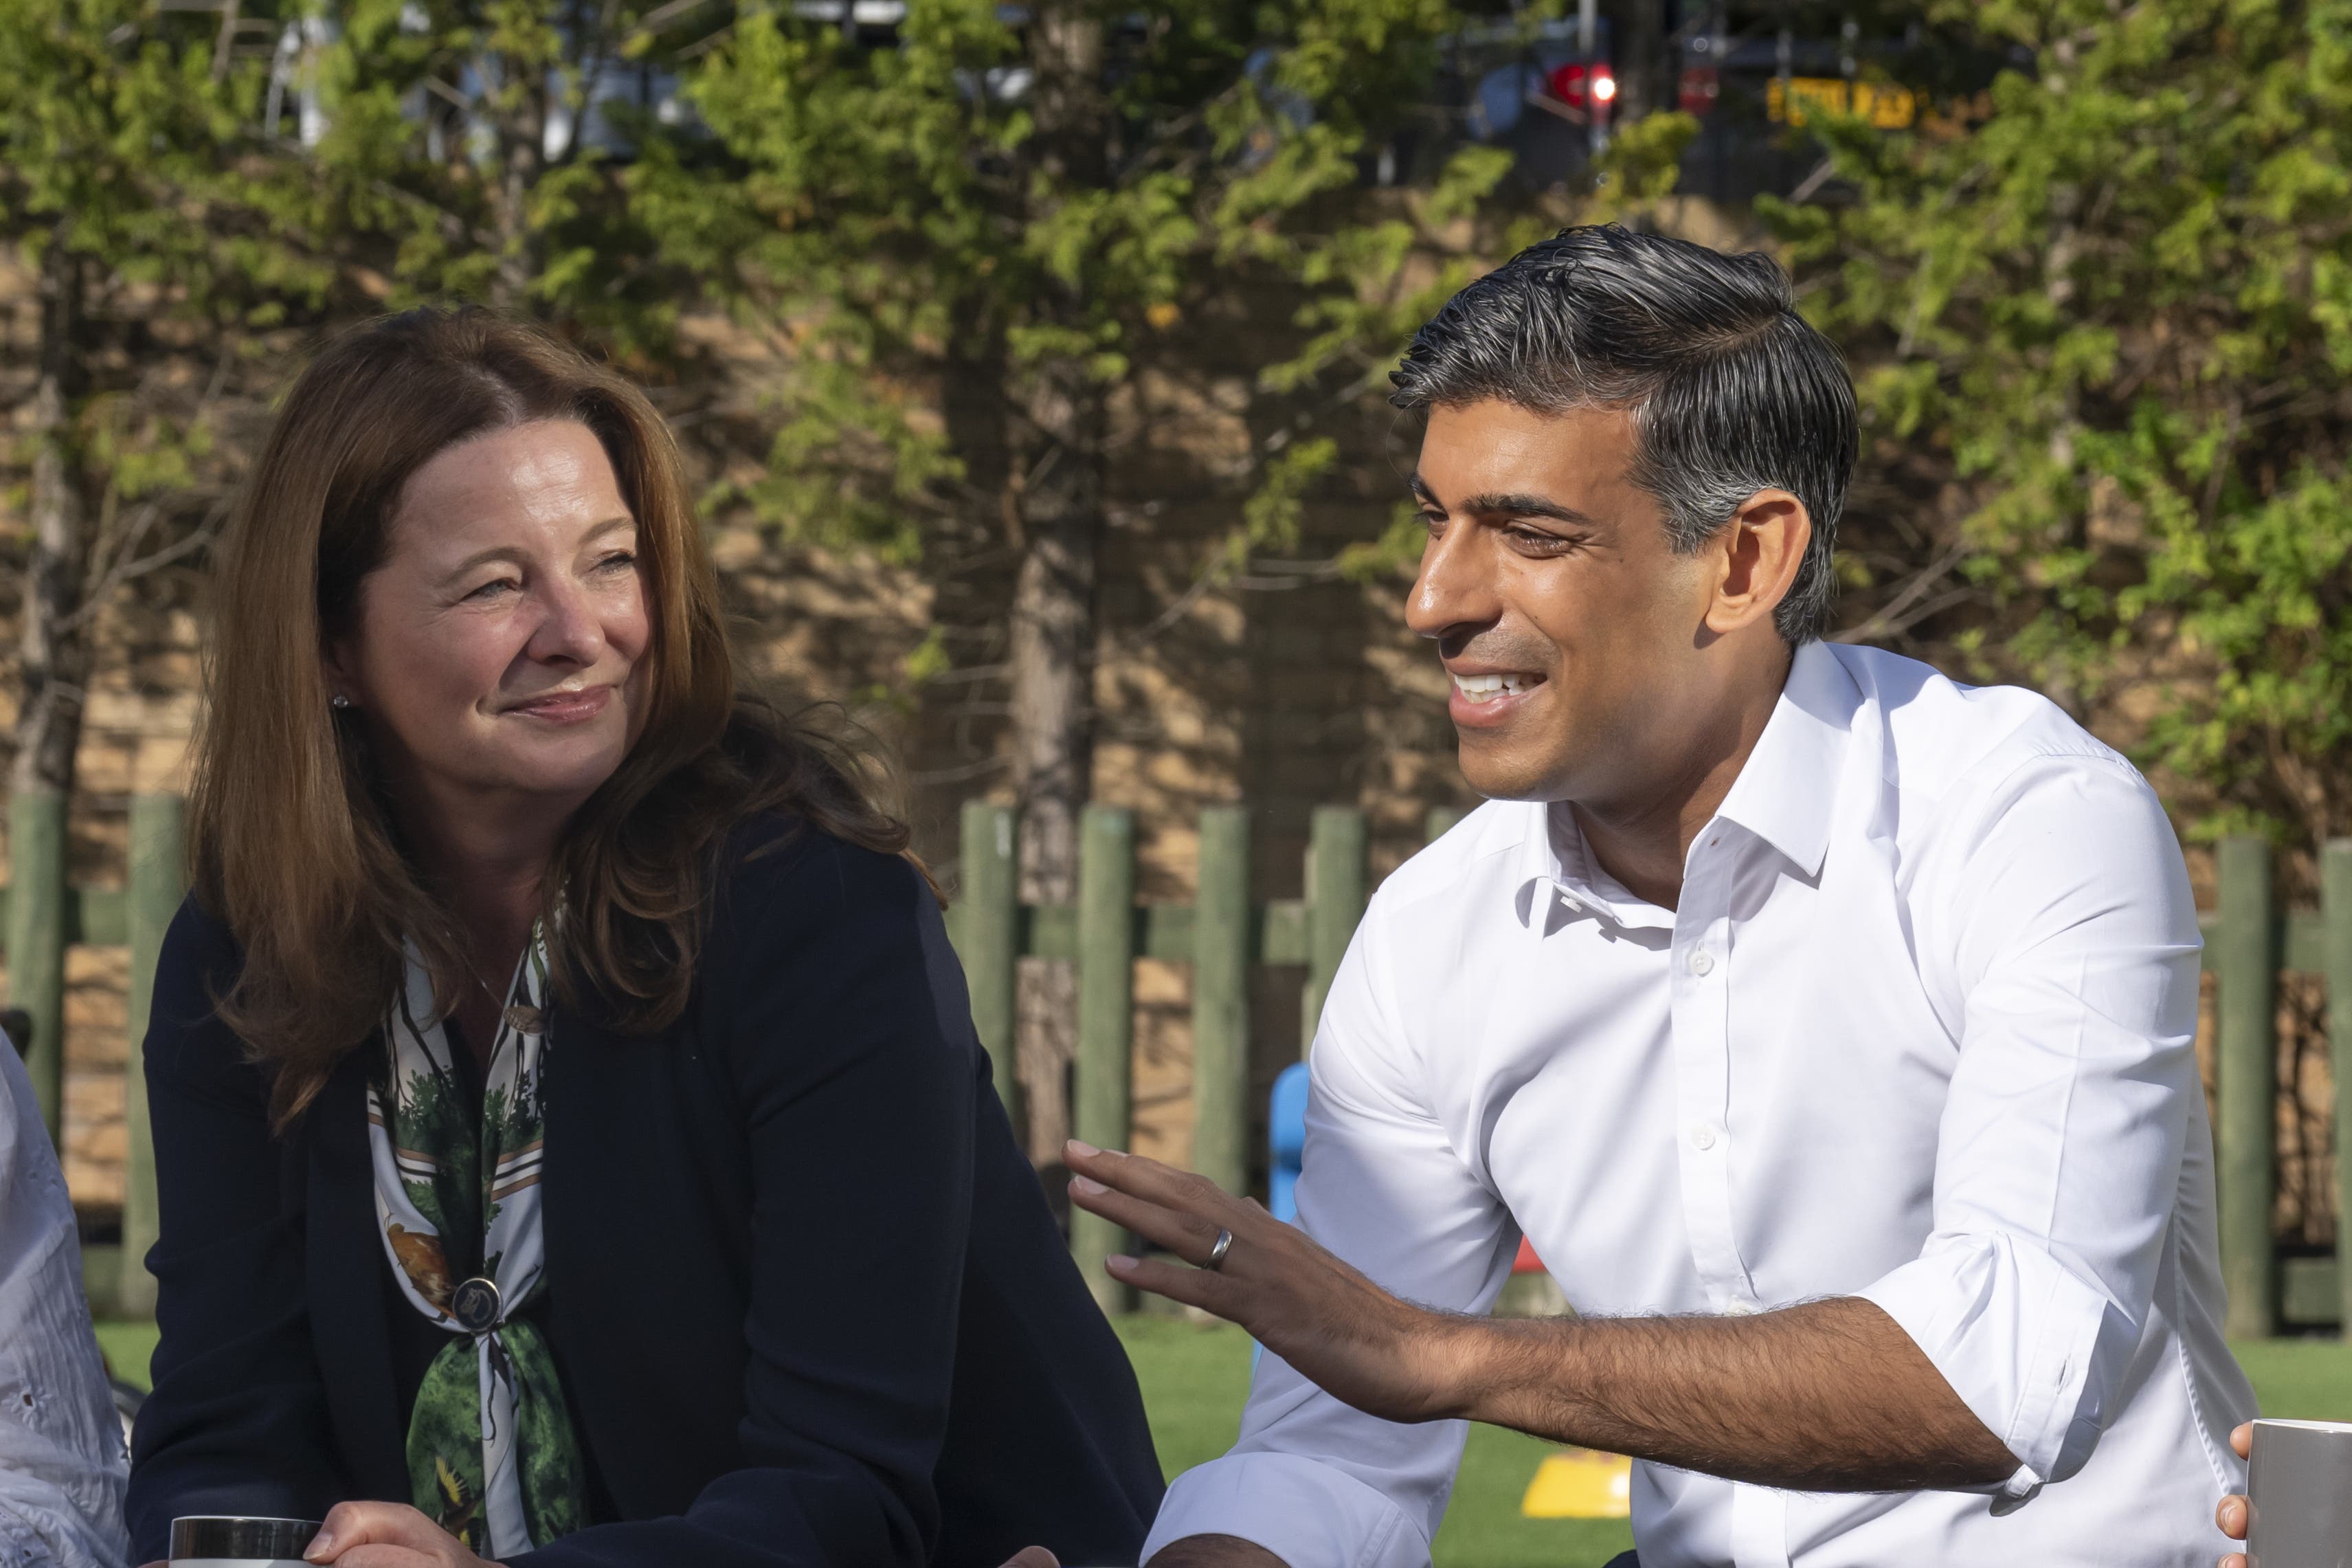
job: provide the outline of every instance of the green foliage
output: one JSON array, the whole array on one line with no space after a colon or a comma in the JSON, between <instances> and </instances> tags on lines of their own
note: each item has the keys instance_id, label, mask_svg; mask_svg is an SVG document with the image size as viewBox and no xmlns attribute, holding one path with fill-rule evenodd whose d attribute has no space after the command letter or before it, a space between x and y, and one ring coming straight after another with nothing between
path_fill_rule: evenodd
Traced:
<instances>
[{"instance_id":1,"label":"green foliage","mask_svg":"<svg viewBox=\"0 0 2352 1568\"><path fill-rule=\"evenodd\" d=\"M2345 831L2352 803L2352 478L2347 470L2352 341L2352 6L2342 0L2004 0L1941 10L2032 47L2036 68L2000 76L1983 120L1901 139L1828 126L1838 167L1862 197L1846 208L1777 206L1772 214L1812 281L1819 319L1855 352L1871 434L1942 459L1972 497L1960 569L1991 609L1958 644L2088 704L2129 668L2167 677L2143 755L2185 786L2200 832L2260 824L2292 843Z\"/></svg>"},{"instance_id":2,"label":"green foliage","mask_svg":"<svg viewBox=\"0 0 2352 1568\"><path fill-rule=\"evenodd\" d=\"M158 336L225 367L252 351L252 336L324 300L331 272L271 223L268 210L286 176L257 133L267 68L231 49L215 16L160 13L134 0L14 0L0 8L0 59L9 62L10 89L0 97L0 238L16 244L31 268L68 264L79 283L44 326L64 364L68 396L67 447L107 539L121 504L187 490L215 453L213 399L149 396L142 376L162 354L148 345Z\"/></svg>"},{"instance_id":3,"label":"green foliage","mask_svg":"<svg viewBox=\"0 0 2352 1568\"><path fill-rule=\"evenodd\" d=\"M289 224L337 242L382 269L390 308L427 301L483 300L580 330L642 374L668 354L680 310L694 299L693 281L653 261L654 239L637 223L625 192L625 165L581 134L593 108L627 137L661 139L648 116L601 100L616 79L693 39L665 20L697 8L621 2L591 9L554 0L347 0L328 9L337 24L331 42L309 56L305 77L318 93L326 130L306 159L314 174Z\"/></svg>"},{"instance_id":4,"label":"green foliage","mask_svg":"<svg viewBox=\"0 0 2352 1568\"><path fill-rule=\"evenodd\" d=\"M1015 408L1072 368L1104 398L1219 292L1244 279L1294 289L1309 337L1303 353L1266 372L1264 395L1293 397L1338 366L1360 377L1434 301L1471 275L1463 258L1407 287L1407 259L1479 207L1508 167L1508 155L1476 148L1457 155L1434 190L1367 216L1354 195L1361 158L1425 89L1456 12L1434 0L1296 0L1099 8L1106 145L1094 159L1058 146L1040 93L999 90L1036 59L1036 37L1010 25L992 0L914 0L894 48L862 48L782 7L748 13L694 71L691 92L714 142L656 144L631 175L635 213L667 262L705 280L795 367L780 398L766 476L736 492L790 536L915 561L942 526L992 526L1006 508L974 468L980 447L938 414L943 385L985 385ZM1294 542L1304 495L1335 453L1312 433L1266 451L1204 570L1232 570L1252 552Z\"/></svg>"},{"instance_id":5,"label":"green foliage","mask_svg":"<svg viewBox=\"0 0 2352 1568\"><path fill-rule=\"evenodd\" d=\"M13 0L0 10L0 58L8 61L12 86L0 103L0 226L23 239L34 258L50 244L79 252L121 282L173 290L196 308L223 298L250 298L256 284L316 294L323 279L249 221L248 203L258 188L250 125L258 117L263 73L225 55L208 17L185 29L169 26L136 0Z\"/></svg>"}]
</instances>

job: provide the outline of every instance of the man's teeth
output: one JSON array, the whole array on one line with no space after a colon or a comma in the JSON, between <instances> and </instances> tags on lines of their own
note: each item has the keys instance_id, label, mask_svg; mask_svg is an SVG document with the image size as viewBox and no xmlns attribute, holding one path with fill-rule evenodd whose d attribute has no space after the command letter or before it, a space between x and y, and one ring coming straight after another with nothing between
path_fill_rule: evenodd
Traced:
<instances>
[{"instance_id":1,"label":"man's teeth","mask_svg":"<svg viewBox=\"0 0 2352 1568\"><path fill-rule=\"evenodd\" d=\"M1519 695L1537 683L1529 677L1518 674L1491 674L1475 676L1453 676L1454 685L1465 699L1474 703L1483 703L1507 695Z\"/></svg>"}]
</instances>

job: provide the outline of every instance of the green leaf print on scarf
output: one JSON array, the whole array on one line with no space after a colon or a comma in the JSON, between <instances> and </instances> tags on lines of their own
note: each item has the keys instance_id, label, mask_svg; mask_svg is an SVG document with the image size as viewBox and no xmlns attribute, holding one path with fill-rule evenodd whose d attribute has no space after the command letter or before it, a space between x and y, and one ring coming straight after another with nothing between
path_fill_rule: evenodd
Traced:
<instances>
[{"instance_id":1,"label":"green leaf print on scarf","mask_svg":"<svg viewBox=\"0 0 2352 1568\"><path fill-rule=\"evenodd\" d=\"M428 1366L411 1415L405 1447L414 1505L481 1556L499 1560L541 1547L585 1526L584 1462L550 1350L538 1327L522 1316L544 1291L540 1176L544 1154L545 949L536 931L509 990L485 1069L478 1116L444 1022L435 1016L431 982L413 955L402 994L385 1022L393 1062L388 1083L370 1092L369 1122L376 1201L386 1247L409 1305L452 1336Z\"/></svg>"},{"instance_id":2,"label":"green leaf print on scarf","mask_svg":"<svg viewBox=\"0 0 2352 1568\"><path fill-rule=\"evenodd\" d=\"M470 1340L459 1339L444 1347L428 1369L412 1414L406 1449L414 1504L479 1555L491 1554L482 1505L488 1479L484 1472L477 1349ZM545 1544L575 1531L587 1523L581 1458L549 1348L535 1324L509 1320L499 1334L518 1387L515 1414L523 1507L532 1542Z\"/></svg>"}]
</instances>

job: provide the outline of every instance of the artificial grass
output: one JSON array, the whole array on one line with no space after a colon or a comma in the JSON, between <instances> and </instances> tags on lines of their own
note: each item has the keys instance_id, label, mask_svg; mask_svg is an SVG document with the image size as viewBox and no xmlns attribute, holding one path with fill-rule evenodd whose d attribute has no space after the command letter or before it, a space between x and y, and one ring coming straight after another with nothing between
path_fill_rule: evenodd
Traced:
<instances>
[{"instance_id":1,"label":"artificial grass","mask_svg":"<svg viewBox=\"0 0 2352 1568\"><path fill-rule=\"evenodd\" d=\"M2336 1340L2283 1339L2234 1343L2231 1350L2255 1388L2263 1415L2284 1419L2352 1421L2352 1343Z\"/></svg>"},{"instance_id":2,"label":"artificial grass","mask_svg":"<svg viewBox=\"0 0 2352 1568\"><path fill-rule=\"evenodd\" d=\"M1517 1433L1474 1426L1453 1499L1434 1549L1435 1568L1597 1568L1632 1544L1624 1521L1527 1520L1518 1512L1524 1492L1551 1445ZM1234 1438L1250 1374L1251 1342L1238 1329L1138 1314L1116 1324L1139 1374L1163 1469L1171 1477L1225 1451ZM2352 1419L2352 1343L2306 1339L2244 1342L2232 1347L2257 1390L2263 1414L2287 1418ZM145 1387L156 1334L152 1321L100 1322L98 1339L115 1373Z\"/></svg>"},{"instance_id":3,"label":"artificial grass","mask_svg":"<svg viewBox=\"0 0 2352 1568\"><path fill-rule=\"evenodd\" d=\"M100 1321L95 1324L97 1340L111 1374L143 1390L151 1386L150 1363L159 1333L152 1321Z\"/></svg>"}]
</instances>

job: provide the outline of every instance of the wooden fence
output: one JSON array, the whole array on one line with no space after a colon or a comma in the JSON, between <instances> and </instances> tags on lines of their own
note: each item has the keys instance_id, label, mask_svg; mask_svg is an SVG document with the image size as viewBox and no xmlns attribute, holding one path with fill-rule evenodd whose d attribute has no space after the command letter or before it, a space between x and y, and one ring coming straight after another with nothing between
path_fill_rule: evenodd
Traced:
<instances>
[{"instance_id":1,"label":"wooden fence","mask_svg":"<svg viewBox=\"0 0 2352 1568\"><path fill-rule=\"evenodd\" d=\"M961 814L961 894L948 920L967 973L976 1029L994 1059L998 1091L1017 1118L1020 1094L1012 1071L1017 965L1024 956L1071 959L1077 972L1075 1132L1100 1146L1130 1140L1134 962L1146 957L1191 966L1194 1167L1232 1191L1244 1190L1251 1168L1250 973L1254 965L1303 969L1299 1041L1305 1043L1370 890L1364 816L1348 808L1314 811L1299 899L1252 900L1250 813L1243 806L1211 807L1200 816L1198 888L1192 902L1136 902L1135 818L1125 809L1091 806L1082 817L1080 887L1074 905L1025 905L1017 898L1017 823L1011 808L971 801ZM2330 842L2322 855L2323 909L2283 911L2273 897L2272 854L2263 840L2238 837L2219 847L2219 908L2205 918L2204 966L2217 974L2216 1146L2221 1248L2233 1338L2334 1324L2352 1339L2352 1272L2329 1256L2281 1257L2277 1247L2278 980L2282 973L2314 973L2325 980L2334 1070L2334 1127L2352 1129L2352 838ZM154 1289L140 1262L154 1236L154 1179L140 1061L156 951L182 893L181 800L160 794L132 800L127 889L75 889L65 879L65 802L53 795L20 795L10 803L12 860L5 932L11 1004L31 1015L35 1046L27 1060L54 1137L62 1105L64 949L74 942L130 947L129 1157L119 1286L100 1254L92 1295L115 1288L120 1310L150 1310ZM1098 1265L1123 1239L1105 1222L1074 1212L1072 1247L1108 1308L1128 1304ZM2338 1238L2352 1234L2352 1156L2334 1163ZM1443 833L1459 814L1432 812L1427 835Z\"/></svg>"}]
</instances>

